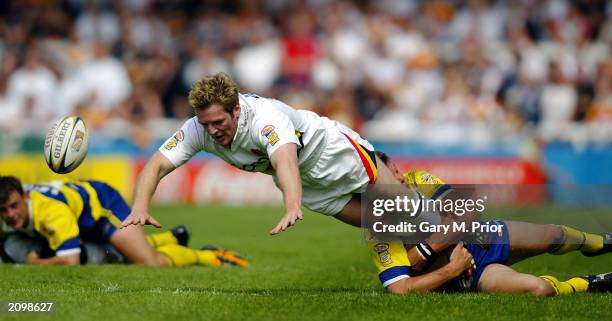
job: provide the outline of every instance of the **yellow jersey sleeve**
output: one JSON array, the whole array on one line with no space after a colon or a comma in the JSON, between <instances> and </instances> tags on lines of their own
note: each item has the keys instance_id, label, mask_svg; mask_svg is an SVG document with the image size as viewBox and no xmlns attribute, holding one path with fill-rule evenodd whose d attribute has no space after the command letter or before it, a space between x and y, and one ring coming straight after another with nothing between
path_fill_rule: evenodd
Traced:
<instances>
[{"instance_id":1,"label":"yellow jersey sleeve","mask_svg":"<svg viewBox=\"0 0 612 321\"><path fill-rule=\"evenodd\" d=\"M444 181L428 172L423 170L414 170L412 171L403 173L403 175L406 185L415 191L423 195L427 198L436 200L444 198L451 190L451 186L445 183Z\"/></svg>"},{"instance_id":2,"label":"yellow jersey sleeve","mask_svg":"<svg viewBox=\"0 0 612 321\"><path fill-rule=\"evenodd\" d=\"M30 192L30 198L32 202L32 206L34 225L34 229L46 239L50 248L55 251L57 256L76 254L80 253L80 248L79 229L76 215L70 207L60 199L60 196L54 197L47 196L37 192Z\"/></svg>"},{"instance_id":3,"label":"yellow jersey sleeve","mask_svg":"<svg viewBox=\"0 0 612 321\"><path fill-rule=\"evenodd\" d=\"M379 241L371 237L367 242L368 249L379 274L379 278L384 288L385 287L402 279L410 277L411 273L411 265L408 258L406 249L402 241L398 239L393 241Z\"/></svg>"}]
</instances>

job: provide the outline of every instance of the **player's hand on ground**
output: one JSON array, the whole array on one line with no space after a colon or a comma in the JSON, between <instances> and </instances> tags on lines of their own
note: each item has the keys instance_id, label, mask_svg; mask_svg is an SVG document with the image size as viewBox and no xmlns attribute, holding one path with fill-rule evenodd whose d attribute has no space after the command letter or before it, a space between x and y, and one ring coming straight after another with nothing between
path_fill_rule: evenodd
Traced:
<instances>
[{"instance_id":1,"label":"player's hand on ground","mask_svg":"<svg viewBox=\"0 0 612 321\"><path fill-rule=\"evenodd\" d=\"M473 258L470 252L463 246L463 242L459 242L455 247L452 252L450 256L448 265L451 269L452 275L458 276L468 269L472 267Z\"/></svg>"},{"instance_id":2,"label":"player's hand on ground","mask_svg":"<svg viewBox=\"0 0 612 321\"><path fill-rule=\"evenodd\" d=\"M297 209L295 210L287 211L275 228L270 231L271 236L272 235L276 235L284 231L291 226L293 226L297 221L298 220L302 220L303 218L303 214L301 209Z\"/></svg>"},{"instance_id":3,"label":"player's hand on ground","mask_svg":"<svg viewBox=\"0 0 612 321\"><path fill-rule=\"evenodd\" d=\"M138 226L139 225L151 225L157 228L161 228L161 224L155 220L152 216L145 212L138 212L134 211L121 223L121 229L132 225Z\"/></svg>"},{"instance_id":4,"label":"player's hand on ground","mask_svg":"<svg viewBox=\"0 0 612 321\"><path fill-rule=\"evenodd\" d=\"M27 264L33 264L37 261L39 257L38 253L34 250L31 250L26 256L24 262Z\"/></svg>"}]
</instances>

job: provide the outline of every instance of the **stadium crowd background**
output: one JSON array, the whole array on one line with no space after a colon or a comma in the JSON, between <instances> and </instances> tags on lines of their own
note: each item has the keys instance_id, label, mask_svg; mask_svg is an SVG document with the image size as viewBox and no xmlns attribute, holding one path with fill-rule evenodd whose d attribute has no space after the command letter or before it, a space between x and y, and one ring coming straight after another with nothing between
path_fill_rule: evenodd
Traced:
<instances>
[{"instance_id":1,"label":"stadium crowd background","mask_svg":"<svg viewBox=\"0 0 612 321\"><path fill-rule=\"evenodd\" d=\"M415 0L347 1L315 0L208 1L100 0L29 0L0 2L0 153L5 155L25 151L39 152L44 134L54 121L66 114L82 115L92 132L91 152L121 152L131 155L147 155L193 114L186 99L189 86L202 75L225 71L235 78L243 91L275 97L295 107L310 110L338 120L355 129L379 146L396 146L410 154L406 146L425 146L427 151L452 150L489 151L538 161L544 148L563 141L580 151L594 144L612 145L612 19L612 3L603 0L573 1ZM606 158L612 160L612 148L607 147Z\"/></svg>"}]
</instances>

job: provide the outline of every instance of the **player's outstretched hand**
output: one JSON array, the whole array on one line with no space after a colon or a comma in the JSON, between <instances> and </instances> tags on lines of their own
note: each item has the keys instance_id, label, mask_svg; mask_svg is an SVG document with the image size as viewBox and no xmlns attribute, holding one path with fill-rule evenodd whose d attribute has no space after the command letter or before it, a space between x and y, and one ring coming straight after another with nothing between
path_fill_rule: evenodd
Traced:
<instances>
[{"instance_id":1,"label":"player's outstretched hand","mask_svg":"<svg viewBox=\"0 0 612 321\"><path fill-rule=\"evenodd\" d=\"M303 214L300 208L295 210L287 211L275 228L270 231L271 236L272 235L276 235L284 231L291 226L293 226L297 221L298 220L302 220L303 218Z\"/></svg>"},{"instance_id":2,"label":"player's outstretched hand","mask_svg":"<svg viewBox=\"0 0 612 321\"><path fill-rule=\"evenodd\" d=\"M122 222L121 227L122 228L128 227L130 225L151 225L157 228L161 228L161 224L155 220L152 216L145 212L133 212Z\"/></svg>"},{"instance_id":3,"label":"player's outstretched hand","mask_svg":"<svg viewBox=\"0 0 612 321\"><path fill-rule=\"evenodd\" d=\"M457 276L462 274L463 272L472 267L473 258L470 252L463 246L463 242L459 242L455 247L452 252L449 259L449 267L451 267L453 273Z\"/></svg>"}]
</instances>

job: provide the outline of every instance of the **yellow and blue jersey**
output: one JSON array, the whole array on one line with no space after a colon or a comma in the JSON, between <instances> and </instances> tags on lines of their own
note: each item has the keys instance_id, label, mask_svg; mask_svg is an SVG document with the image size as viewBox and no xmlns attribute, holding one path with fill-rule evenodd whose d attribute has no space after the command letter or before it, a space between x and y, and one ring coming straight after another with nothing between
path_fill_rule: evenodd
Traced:
<instances>
[{"instance_id":1,"label":"yellow and blue jersey","mask_svg":"<svg viewBox=\"0 0 612 321\"><path fill-rule=\"evenodd\" d=\"M392 241L379 241L369 235L367 242L368 249L379 274L380 283L385 287L402 279L410 277L411 273L411 264L408 258L406 246L400 239Z\"/></svg>"},{"instance_id":2,"label":"yellow and blue jersey","mask_svg":"<svg viewBox=\"0 0 612 321\"><path fill-rule=\"evenodd\" d=\"M504 221L486 221L482 224L493 224L502 226L500 232L487 232L484 236L486 246L475 244L465 244L467 250L472 254L476 268L474 276L467 288L465 284L460 282L463 276L457 278L448 283L442 290L453 292L456 291L476 290L480 278L484 270L488 265L496 263L507 265L510 254L510 243L507 225ZM384 287L400 280L414 275L408 256L408 250L412 245L406 244L399 238L390 240L380 241L371 236L367 241L368 249L374 263L377 268L380 281ZM440 267L433 265L424 273L430 272ZM447 250L452 251L452 247Z\"/></svg>"},{"instance_id":3,"label":"yellow and blue jersey","mask_svg":"<svg viewBox=\"0 0 612 321\"><path fill-rule=\"evenodd\" d=\"M122 196L113 188L105 183L94 181L69 181L30 185L25 185L24 189L28 195L28 203L30 215L30 222L28 227L45 238L49 247L58 256L80 253L80 246L81 240L97 242L107 242L130 212L129 208Z\"/></svg>"}]
</instances>

